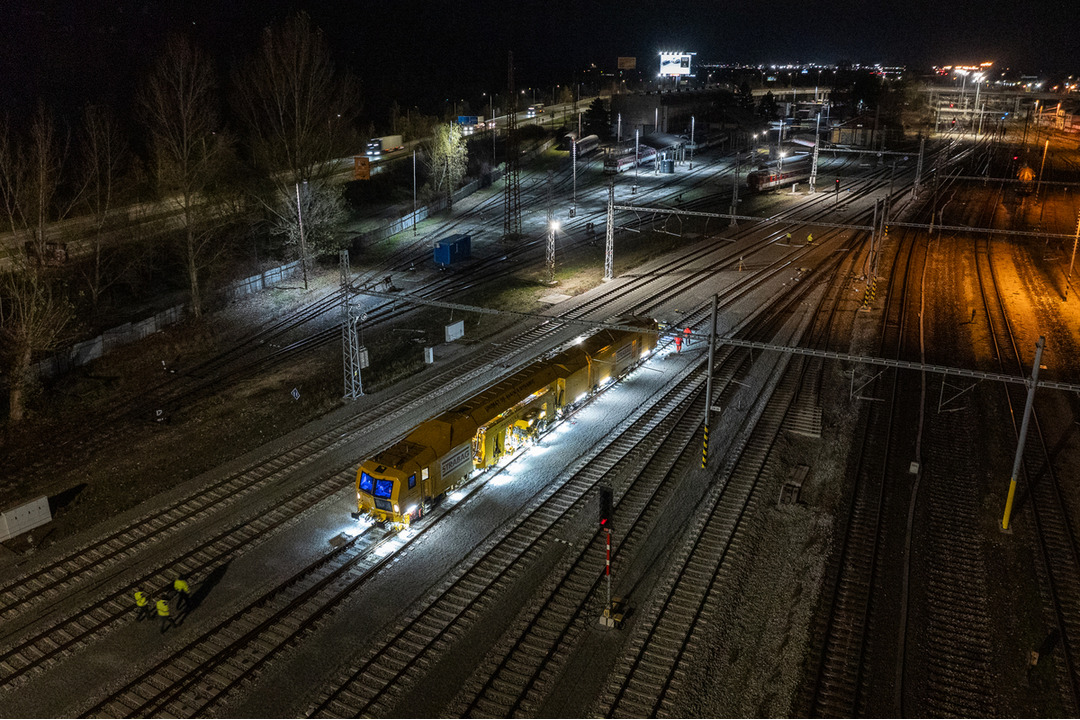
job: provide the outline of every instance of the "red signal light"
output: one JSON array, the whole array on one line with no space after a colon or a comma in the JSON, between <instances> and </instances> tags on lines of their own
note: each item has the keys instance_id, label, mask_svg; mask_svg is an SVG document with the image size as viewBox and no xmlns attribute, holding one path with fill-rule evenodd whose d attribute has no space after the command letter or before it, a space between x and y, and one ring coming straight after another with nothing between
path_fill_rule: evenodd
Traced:
<instances>
[{"instance_id":1,"label":"red signal light","mask_svg":"<svg viewBox=\"0 0 1080 720\"><path fill-rule=\"evenodd\" d=\"M599 523L601 527L605 527L611 519L613 510L613 492L611 488L606 486L601 486L598 488L599 500Z\"/></svg>"}]
</instances>

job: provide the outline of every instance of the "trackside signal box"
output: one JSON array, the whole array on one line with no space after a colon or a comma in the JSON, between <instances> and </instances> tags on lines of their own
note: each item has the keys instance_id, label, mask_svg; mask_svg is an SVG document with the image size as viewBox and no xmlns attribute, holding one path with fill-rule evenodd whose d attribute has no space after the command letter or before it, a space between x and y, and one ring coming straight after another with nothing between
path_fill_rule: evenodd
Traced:
<instances>
[{"instance_id":1,"label":"trackside signal box","mask_svg":"<svg viewBox=\"0 0 1080 720\"><path fill-rule=\"evenodd\" d=\"M606 529L610 529L612 519L613 503L613 492L610 487L602 486L599 489L599 523L602 528Z\"/></svg>"}]
</instances>

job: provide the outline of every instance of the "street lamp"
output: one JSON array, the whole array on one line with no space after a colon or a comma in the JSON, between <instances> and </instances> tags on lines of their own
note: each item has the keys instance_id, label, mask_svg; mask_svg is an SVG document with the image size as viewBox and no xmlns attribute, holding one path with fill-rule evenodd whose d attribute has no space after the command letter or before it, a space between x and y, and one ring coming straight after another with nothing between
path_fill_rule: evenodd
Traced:
<instances>
[{"instance_id":1,"label":"street lamp","mask_svg":"<svg viewBox=\"0 0 1080 720\"><path fill-rule=\"evenodd\" d=\"M690 158L689 169L692 170L693 168L693 154L695 146L694 136L695 134L695 125L696 119L694 115L690 118L692 122L691 127L690 150Z\"/></svg>"}]
</instances>

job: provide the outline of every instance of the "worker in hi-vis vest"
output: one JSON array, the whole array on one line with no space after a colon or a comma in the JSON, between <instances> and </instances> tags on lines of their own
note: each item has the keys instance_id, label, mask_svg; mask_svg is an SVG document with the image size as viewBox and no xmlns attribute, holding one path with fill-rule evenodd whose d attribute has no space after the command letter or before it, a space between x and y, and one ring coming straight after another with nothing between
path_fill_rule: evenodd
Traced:
<instances>
[{"instance_id":1,"label":"worker in hi-vis vest","mask_svg":"<svg viewBox=\"0 0 1080 720\"><path fill-rule=\"evenodd\" d=\"M157 613L161 621L161 626L160 631L162 634L171 626L175 626L175 622L171 616L168 604L164 599L156 600L156 607Z\"/></svg>"},{"instance_id":2,"label":"worker in hi-vis vest","mask_svg":"<svg viewBox=\"0 0 1080 720\"><path fill-rule=\"evenodd\" d=\"M135 604L137 609L136 614L136 620L140 621L150 616L150 611L149 600L143 592L137 590L134 593Z\"/></svg>"}]
</instances>

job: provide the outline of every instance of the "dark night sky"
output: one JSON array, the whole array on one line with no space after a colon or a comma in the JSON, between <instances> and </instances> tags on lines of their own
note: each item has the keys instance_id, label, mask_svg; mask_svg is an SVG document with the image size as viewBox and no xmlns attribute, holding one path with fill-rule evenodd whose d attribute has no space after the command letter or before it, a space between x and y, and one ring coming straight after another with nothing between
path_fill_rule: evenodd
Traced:
<instances>
[{"instance_id":1,"label":"dark night sky","mask_svg":"<svg viewBox=\"0 0 1080 720\"><path fill-rule=\"evenodd\" d=\"M1078 72L1075 35L1080 27L1080 3L1070 0L984 3L911 1L882 3L848 0L825 2L674 2L530 0L478 1L361 0L312 2L303 0L0 0L0 106L18 109L42 95L53 106L77 105L88 100L127 105L136 75L169 32L189 32L222 59L223 67L254 44L261 27L298 9L305 9L327 34L336 56L360 75L371 106L383 106L391 96L406 104L504 89L506 50L514 50L518 85L551 85L590 63L610 69L618 55L636 55L640 67L652 68L661 49L695 51L699 60L726 62L886 62L919 68L934 64L993 61L1029 72Z\"/></svg>"}]
</instances>

